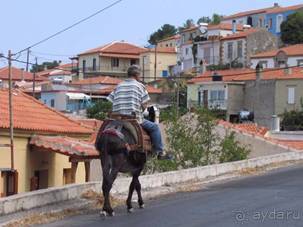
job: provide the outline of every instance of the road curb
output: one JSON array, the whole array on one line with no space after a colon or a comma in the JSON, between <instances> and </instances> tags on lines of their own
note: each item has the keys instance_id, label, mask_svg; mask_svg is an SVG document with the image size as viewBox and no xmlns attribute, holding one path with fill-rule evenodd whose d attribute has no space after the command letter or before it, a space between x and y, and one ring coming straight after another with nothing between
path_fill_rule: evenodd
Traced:
<instances>
[{"instance_id":1,"label":"road curb","mask_svg":"<svg viewBox=\"0 0 303 227\"><path fill-rule=\"evenodd\" d=\"M142 176L140 178L141 185L143 189L154 188L172 184L176 184L191 181L197 181L205 179L209 177L215 177L234 172L250 168L256 168L280 162L303 160L303 152L292 151L284 153L245 160L233 162L213 165L181 170ZM88 190L92 190L98 193L101 192L101 182L91 182L83 184L75 184L62 187L51 188L32 192L23 193L0 199L0 215L4 215L20 211L27 210L68 200L79 198L82 194L84 192ZM131 179L132 178L129 177L125 178L118 178L113 187L112 193L115 194L127 193Z\"/></svg>"}]
</instances>

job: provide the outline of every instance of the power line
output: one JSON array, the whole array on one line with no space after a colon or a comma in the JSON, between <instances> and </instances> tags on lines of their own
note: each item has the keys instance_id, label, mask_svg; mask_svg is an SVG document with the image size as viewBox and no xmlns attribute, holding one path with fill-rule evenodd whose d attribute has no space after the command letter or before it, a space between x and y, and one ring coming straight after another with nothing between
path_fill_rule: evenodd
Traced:
<instances>
[{"instance_id":1,"label":"power line","mask_svg":"<svg viewBox=\"0 0 303 227\"><path fill-rule=\"evenodd\" d=\"M69 54L71 55L65 54L60 54L48 53L33 51L30 52L32 53L40 55L48 56L61 57L69 57L77 55L75 54Z\"/></svg>"},{"instance_id":2,"label":"power line","mask_svg":"<svg viewBox=\"0 0 303 227\"><path fill-rule=\"evenodd\" d=\"M34 47L49 40L62 33L69 30L74 27L84 22L106 10L109 9L114 6L123 1L124 0L117 0L109 5L86 17L67 27L53 34L48 37L41 40L40 41L33 44L23 49L16 53L17 54L18 54Z\"/></svg>"}]
</instances>

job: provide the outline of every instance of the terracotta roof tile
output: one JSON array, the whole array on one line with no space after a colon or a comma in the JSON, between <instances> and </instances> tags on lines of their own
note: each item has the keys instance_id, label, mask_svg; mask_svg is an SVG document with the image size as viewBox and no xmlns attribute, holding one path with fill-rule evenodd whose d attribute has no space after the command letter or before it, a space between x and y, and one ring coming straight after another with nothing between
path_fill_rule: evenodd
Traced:
<instances>
[{"instance_id":1,"label":"terracotta roof tile","mask_svg":"<svg viewBox=\"0 0 303 227\"><path fill-rule=\"evenodd\" d=\"M242 17L249 16L254 14L258 14L267 12L267 10L270 10L275 8L277 7L267 7L269 8L264 8L260 9L252 10L241 12L228 16L224 16L223 19L224 20L228 20L237 18Z\"/></svg>"},{"instance_id":2,"label":"terracotta roof tile","mask_svg":"<svg viewBox=\"0 0 303 227\"><path fill-rule=\"evenodd\" d=\"M73 82L72 81L72 85L85 85L98 84L115 85L116 85L123 81L121 80L113 77L107 76L97 76L99 77L94 77L88 78L81 80Z\"/></svg>"},{"instance_id":3,"label":"terracotta roof tile","mask_svg":"<svg viewBox=\"0 0 303 227\"><path fill-rule=\"evenodd\" d=\"M231 23L219 23L221 24L214 25L210 25L208 26L208 30L232 30L232 26L233 27ZM237 27L236 27L238 31L243 31L243 25L239 24L237 24Z\"/></svg>"},{"instance_id":4,"label":"terracotta roof tile","mask_svg":"<svg viewBox=\"0 0 303 227\"><path fill-rule=\"evenodd\" d=\"M225 36L226 37L221 38L221 40L230 40L242 38L246 38L249 35L256 32L261 31L266 31L263 29L259 29L251 28L249 29L248 29L244 31L237 33Z\"/></svg>"},{"instance_id":5,"label":"terracotta roof tile","mask_svg":"<svg viewBox=\"0 0 303 227\"><path fill-rule=\"evenodd\" d=\"M265 52L251 56L251 58L259 58L274 57L281 51L285 52L287 56L303 56L303 44L295 44L297 45L293 45L285 47L275 50Z\"/></svg>"},{"instance_id":6,"label":"terracotta roof tile","mask_svg":"<svg viewBox=\"0 0 303 227\"><path fill-rule=\"evenodd\" d=\"M264 80L275 80L273 79L280 80L303 79L303 68L299 67L293 67L295 68L290 68L288 72L284 69L266 69L261 72L261 79ZM216 71L218 75L221 75L224 82L239 82L243 81L256 80L256 71L251 69L233 69L231 70L220 70ZM189 84L192 84L204 82L211 82L212 80L212 76L214 72L210 71L207 71L207 72L188 81Z\"/></svg>"},{"instance_id":7,"label":"terracotta roof tile","mask_svg":"<svg viewBox=\"0 0 303 227\"><path fill-rule=\"evenodd\" d=\"M285 7L279 7L267 10L266 13L268 14L272 14L279 13L287 11L293 11L298 10L303 8L303 4L298 4L300 5L296 5Z\"/></svg>"},{"instance_id":8,"label":"terracotta roof tile","mask_svg":"<svg viewBox=\"0 0 303 227\"><path fill-rule=\"evenodd\" d=\"M180 36L181 35L177 34L176 35L168 37L158 41L158 43L163 42L170 40L176 40L180 38Z\"/></svg>"},{"instance_id":9,"label":"terracotta roof tile","mask_svg":"<svg viewBox=\"0 0 303 227\"><path fill-rule=\"evenodd\" d=\"M110 43L84 52L79 54L80 55L90 54L95 53L99 53L102 57L103 53L104 55L109 54L129 55L139 55L145 48L140 47L126 42L119 42L115 41L115 42Z\"/></svg>"},{"instance_id":10,"label":"terracotta roof tile","mask_svg":"<svg viewBox=\"0 0 303 227\"><path fill-rule=\"evenodd\" d=\"M13 90L13 116L14 128L31 132L38 133L59 134L57 133L66 134L73 134L84 135L91 134L92 130L81 126L80 123L71 120L64 115L48 107L32 97L24 93L19 90ZM9 127L8 97L8 89L0 89L0 128L8 129Z\"/></svg>"},{"instance_id":11,"label":"terracotta roof tile","mask_svg":"<svg viewBox=\"0 0 303 227\"><path fill-rule=\"evenodd\" d=\"M12 80L16 81L24 79L26 81L33 81L34 76L33 75L32 73L24 71L18 68L14 67L12 67ZM0 79L3 80L9 80L8 73L9 70L8 67L5 67L0 69ZM37 74L35 80L38 81L42 81L46 80L45 78L41 77L38 75Z\"/></svg>"},{"instance_id":12,"label":"terracotta roof tile","mask_svg":"<svg viewBox=\"0 0 303 227\"><path fill-rule=\"evenodd\" d=\"M59 153L69 156L74 157L99 158L99 153L96 149L94 145L94 143L86 142L82 140L78 140L73 138L57 136L43 136L33 135L30 140L30 144L40 148L42 148Z\"/></svg>"}]
</instances>

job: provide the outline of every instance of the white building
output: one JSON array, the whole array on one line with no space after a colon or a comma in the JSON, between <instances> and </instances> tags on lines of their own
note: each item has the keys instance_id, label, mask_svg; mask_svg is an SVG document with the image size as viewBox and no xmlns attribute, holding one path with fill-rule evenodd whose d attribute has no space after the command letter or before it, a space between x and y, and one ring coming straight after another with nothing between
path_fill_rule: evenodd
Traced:
<instances>
[{"instance_id":1,"label":"white building","mask_svg":"<svg viewBox=\"0 0 303 227\"><path fill-rule=\"evenodd\" d=\"M272 68L283 67L302 66L303 64L303 44L296 44L298 45L293 45L276 50L265 52L255 55L251 57L251 68L256 68L257 64L261 64L263 68Z\"/></svg>"}]
</instances>

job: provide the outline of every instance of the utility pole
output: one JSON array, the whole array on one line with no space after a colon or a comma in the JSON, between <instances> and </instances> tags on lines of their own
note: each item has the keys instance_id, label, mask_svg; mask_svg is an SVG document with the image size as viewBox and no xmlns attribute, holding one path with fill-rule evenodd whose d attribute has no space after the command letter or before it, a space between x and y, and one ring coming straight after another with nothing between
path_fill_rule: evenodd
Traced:
<instances>
[{"instance_id":1,"label":"utility pole","mask_svg":"<svg viewBox=\"0 0 303 227\"><path fill-rule=\"evenodd\" d=\"M36 82L35 84L36 77L36 73L37 67L38 64L37 63L37 56L35 59L35 69L33 75L33 95L31 95L35 98L36 98L35 95L35 86Z\"/></svg>"},{"instance_id":2,"label":"utility pole","mask_svg":"<svg viewBox=\"0 0 303 227\"><path fill-rule=\"evenodd\" d=\"M13 116L12 101L13 103L12 96L12 59L12 54L10 49L8 52L8 65L9 71L8 69L9 83L9 112L10 130L10 139L11 157L11 169L13 172L14 168L14 141L13 120Z\"/></svg>"},{"instance_id":3,"label":"utility pole","mask_svg":"<svg viewBox=\"0 0 303 227\"><path fill-rule=\"evenodd\" d=\"M28 47L27 51L27 55L26 68L26 72L28 72L29 66L29 58L30 50Z\"/></svg>"},{"instance_id":4,"label":"utility pole","mask_svg":"<svg viewBox=\"0 0 303 227\"><path fill-rule=\"evenodd\" d=\"M155 57L154 72L154 80L156 80L157 70L157 42L155 45L155 54L154 52Z\"/></svg>"},{"instance_id":5,"label":"utility pole","mask_svg":"<svg viewBox=\"0 0 303 227\"><path fill-rule=\"evenodd\" d=\"M145 81L145 56L143 56L142 59L142 72L143 70L142 76L143 84Z\"/></svg>"}]
</instances>

